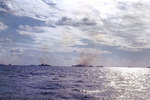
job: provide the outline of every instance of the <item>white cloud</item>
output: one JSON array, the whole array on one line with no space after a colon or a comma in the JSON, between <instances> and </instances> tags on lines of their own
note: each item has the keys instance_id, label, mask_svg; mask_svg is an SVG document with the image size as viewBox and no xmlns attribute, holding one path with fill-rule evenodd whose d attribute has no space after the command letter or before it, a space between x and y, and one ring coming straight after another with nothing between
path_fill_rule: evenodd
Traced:
<instances>
[{"instance_id":1,"label":"white cloud","mask_svg":"<svg viewBox=\"0 0 150 100\"><path fill-rule=\"evenodd\" d=\"M84 48L73 47L71 46L78 45L86 45L81 41L82 37L85 38L90 38L85 34L81 33L81 31L76 29L77 28L69 27L61 27L53 28L45 26L41 27L36 26L32 27L25 25L27 26L23 26L21 25L19 30L17 30L20 34L29 36L30 38L31 36L33 40L34 38L34 44L32 44L32 49L37 50L43 51L46 52L61 52L63 53L68 52L73 52L80 53ZM104 54L109 53L111 52L99 50L97 49L88 48L85 50L98 54ZM36 31L37 30L43 31L40 33L36 33ZM34 29L36 28L36 30Z\"/></svg>"},{"instance_id":2,"label":"white cloud","mask_svg":"<svg viewBox=\"0 0 150 100\"><path fill-rule=\"evenodd\" d=\"M20 48L11 48L10 51L13 56L20 55L22 55L24 52L24 50Z\"/></svg>"},{"instance_id":3,"label":"white cloud","mask_svg":"<svg viewBox=\"0 0 150 100\"><path fill-rule=\"evenodd\" d=\"M5 23L0 22L0 31L3 31L7 29L9 27L4 24Z\"/></svg>"},{"instance_id":4,"label":"white cloud","mask_svg":"<svg viewBox=\"0 0 150 100\"><path fill-rule=\"evenodd\" d=\"M147 0L123 0L125 1L119 0L62 0L31 0L11 0L13 1L8 0L7 2L3 1L6 7L2 9L11 11L11 13L20 16L26 16L45 21L46 24L55 24L57 28L50 28L47 26L40 27L36 26L35 27L25 26L20 26L20 30L18 30L20 34L29 36L33 38L35 42L43 45L47 45L47 42L50 46L62 43L66 46L76 45L81 45L86 44L80 41L82 39L87 39L96 43L119 47L117 48L119 49L136 51L145 49L150 48L149 41L150 33L150 11L149 13L150 7L150 2ZM83 17L89 19L85 22L83 22ZM8 28L5 26L6 27L0 30Z\"/></svg>"},{"instance_id":5,"label":"white cloud","mask_svg":"<svg viewBox=\"0 0 150 100\"><path fill-rule=\"evenodd\" d=\"M39 48L43 48L45 46L47 48L51 48L49 49L53 51L54 52L58 51L61 52L65 50L60 50L61 47L65 48L69 48L69 46L72 46L76 44L81 44L81 45L83 44L80 40L79 36L77 35L77 31L73 32L73 31L72 27L71 29L59 27L56 29L57 28L53 28L45 26L41 27L35 26L35 27L25 26L20 26L20 29L16 31L20 32L19 33L19 34L24 35L26 35L33 38L31 39L34 39L34 43L33 46L35 43L36 47L38 46L36 45L37 43ZM35 31L37 30L41 30L42 31L38 33ZM36 28L36 30L34 29Z\"/></svg>"},{"instance_id":6,"label":"white cloud","mask_svg":"<svg viewBox=\"0 0 150 100\"><path fill-rule=\"evenodd\" d=\"M8 43L12 43L12 40L8 38L2 38L1 40L0 38L0 42Z\"/></svg>"},{"instance_id":7,"label":"white cloud","mask_svg":"<svg viewBox=\"0 0 150 100\"><path fill-rule=\"evenodd\" d=\"M1 1L3 5L0 10L12 13L18 16L26 16L31 17L37 19L46 21L47 19L51 19L48 17L52 17L51 18L55 16L55 13L57 13L57 10L54 8L48 5L41 0L22 0L24 1L20 0L22 1L18 0L6 0L8 1L3 0Z\"/></svg>"}]
</instances>

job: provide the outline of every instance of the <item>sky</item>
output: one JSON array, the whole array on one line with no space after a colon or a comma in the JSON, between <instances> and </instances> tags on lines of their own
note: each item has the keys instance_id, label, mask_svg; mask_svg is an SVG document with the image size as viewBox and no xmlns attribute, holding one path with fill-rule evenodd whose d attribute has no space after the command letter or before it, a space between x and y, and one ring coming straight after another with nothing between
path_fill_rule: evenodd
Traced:
<instances>
[{"instance_id":1,"label":"sky","mask_svg":"<svg viewBox=\"0 0 150 100\"><path fill-rule=\"evenodd\" d=\"M146 67L150 66L150 0L0 0L0 63L5 64L19 64L24 65L45 63L54 65L69 66L75 64L100 65L111 66Z\"/></svg>"}]
</instances>

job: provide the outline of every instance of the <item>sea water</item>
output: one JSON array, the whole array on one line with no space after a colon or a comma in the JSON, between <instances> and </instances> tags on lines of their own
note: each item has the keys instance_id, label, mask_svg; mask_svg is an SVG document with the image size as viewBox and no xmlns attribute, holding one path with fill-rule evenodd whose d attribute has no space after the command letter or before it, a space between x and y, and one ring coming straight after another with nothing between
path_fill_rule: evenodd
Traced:
<instances>
[{"instance_id":1,"label":"sea water","mask_svg":"<svg viewBox=\"0 0 150 100\"><path fill-rule=\"evenodd\" d=\"M146 68L132 68L110 67L105 67L101 68L95 67L88 68L76 67L71 67L47 66L49 67L41 66L4 66L6 67L0 66L0 100L150 100L150 69Z\"/></svg>"}]
</instances>

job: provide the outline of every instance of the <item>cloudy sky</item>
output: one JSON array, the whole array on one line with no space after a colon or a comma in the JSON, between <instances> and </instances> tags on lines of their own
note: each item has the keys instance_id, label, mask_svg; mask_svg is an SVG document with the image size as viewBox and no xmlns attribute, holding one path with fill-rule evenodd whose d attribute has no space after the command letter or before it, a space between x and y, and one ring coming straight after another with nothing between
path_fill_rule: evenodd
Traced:
<instances>
[{"instance_id":1,"label":"cloudy sky","mask_svg":"<svg viewBox=\"0 0 150 100\"><path fill-rule=\"evenodd\" d=\"M99 65L110 66L141 66L145 67L150 66L150 0L0 0L0 63L9 64L9 63L16 64L38 64L43 62L54 65L63 65L67 66L80 63L87 64Z\"/></svg>"}]
</instances>

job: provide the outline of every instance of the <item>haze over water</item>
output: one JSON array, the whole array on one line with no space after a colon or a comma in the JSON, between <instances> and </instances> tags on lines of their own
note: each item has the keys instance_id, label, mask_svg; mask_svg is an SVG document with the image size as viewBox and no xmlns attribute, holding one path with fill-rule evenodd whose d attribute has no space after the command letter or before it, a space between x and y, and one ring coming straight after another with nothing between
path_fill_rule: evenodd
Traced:
<instances>
[{"instance_id":1,"label":"haze over water","mask_svg":"<svg viewBox=\"0 0 150 100\"><path fill-rule=\"evenodd\" d=\"M113 68L108 67L102 68L93 67L89 68L74 67L61 67L57 66L53 67L23 66L14 66L8 67L10 66L4 67L0 66L0 99L3 100L149 100L150 98L150 69L146 68L118 68L113 67Z\"/></svg>"}]
</instances>

